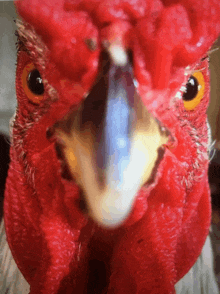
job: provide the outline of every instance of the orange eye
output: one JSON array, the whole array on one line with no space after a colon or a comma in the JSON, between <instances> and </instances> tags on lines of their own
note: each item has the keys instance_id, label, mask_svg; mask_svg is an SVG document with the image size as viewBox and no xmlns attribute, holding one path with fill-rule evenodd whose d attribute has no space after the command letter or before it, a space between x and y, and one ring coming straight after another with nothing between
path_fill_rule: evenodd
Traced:
<instances>
[{"instance_id":1,"label":"orange eye","mask_svg":"<svg viewBox=\"0 0 220 294\"><path fill-rule=\"evenodd\" d=\"M28 63L24 68L22 74L22 83L24 91L27 96L29 100L35 104L40 104L41 100L43 99L44 89L43 82L39 72L36 68L33 63Z\"/></svg>"},{"instance_id":2,"label":"orange eye","mask_svg":"<svg viewBox=\"0 0 220 294\"><path fill-rule=\"evenodd\" d=\"M204 95L205 86L205 82L204 77L202 73L198 71L198 72L193 73L193 75L191 75L186 85L186 90L184 94L183 95L183 99L184 107L188 110L192 110L199 104L202 99Z\"/></svg>"}]
</instances>

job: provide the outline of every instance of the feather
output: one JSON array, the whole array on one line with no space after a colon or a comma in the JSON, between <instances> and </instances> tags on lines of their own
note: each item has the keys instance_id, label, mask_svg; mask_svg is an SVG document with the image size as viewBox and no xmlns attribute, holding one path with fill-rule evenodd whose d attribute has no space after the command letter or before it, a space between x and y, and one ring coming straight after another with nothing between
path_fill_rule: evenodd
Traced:
<instances>
[{"instance_id":1,"label":"feather","mask_svg":"<svg viewBox=\"0 0 220 294\"><path fill-rule=\"evenodd\" d=\"M29 285L28 284L19 270L13 258L9 247L6 238L5 230L4 225L4 221L1 221L0 228L0 277L1 281L0 284L0 293L3 294L28 294L30 289Z\"/></svg>"},{"instance_id":2,"label":"feather","mask_svg":"<svg viewBox=\"0 0 220 294\"><path fill-rule=\"evenodd\" d=\"M208 236L205 243L201 254L194 265L190 270L175 286L176 294L218 294L219 292L214 271L212 248L210 236ZM1 294L28 294L30 287L19 270L13 258L9 247L7 243L6 238L4 227L4 223L2 220L0 228L0 274L1 278L0 291Z\"/></svg>"},{"instance_id":3,"label":"feather","mask_svg":"<svg viewBox=\"0 0 220 294\"><path fill-rule=\"evenodd\" d=\"M214 270L213 254L211 241L210 234L206 240L201 254L194 265L184 277L175 285L175 289L177 294L218 294L219 291Z\"/></svg>"}]
</instances>

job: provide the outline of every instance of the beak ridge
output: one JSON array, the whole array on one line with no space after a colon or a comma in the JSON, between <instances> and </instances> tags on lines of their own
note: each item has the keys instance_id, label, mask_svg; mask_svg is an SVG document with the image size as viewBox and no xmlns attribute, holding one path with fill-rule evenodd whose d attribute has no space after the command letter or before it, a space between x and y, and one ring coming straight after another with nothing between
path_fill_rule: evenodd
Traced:
<instances>
[{"instance_id":1,"label":"beak ridge","mask_svg":"<svg viewBox=\"0 0 220 294\"><path fill-rule=\"evenodd\" d=\"M141 187L150 177L158 157L158 148L168 140L162 136L157 122L149 113L143 104L135 86L132 65L128 62L122 66L111 62L106 76L108 77L103 79L108 85L103 109L105 114L100 113L102 120L95 132L89 128L94 124L89 121L83 129L79 126L80 116L84 116L83 111L77 114L75 119L70 118L73 122L70 136L59 131L59 136L62 138L66 145L65 157L70 169L71 173L84 192L84 194L90 216L101 225L107 227L117 227L126 219L131 210L138 192ZM90 96L83 102L93 106L93 103L89 102ZM71 162L70 157L70 153L74 154L75 162ZM88 112L93 111L92 107L88 107ZM82 106L82 109L87 107Z\"/></svg>"}]
</instances>

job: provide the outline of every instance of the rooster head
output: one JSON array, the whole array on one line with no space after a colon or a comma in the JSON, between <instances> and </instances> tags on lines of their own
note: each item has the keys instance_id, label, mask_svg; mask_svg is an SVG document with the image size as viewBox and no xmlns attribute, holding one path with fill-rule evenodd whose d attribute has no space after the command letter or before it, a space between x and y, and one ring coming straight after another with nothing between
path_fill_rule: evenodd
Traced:
<instances>
[{"instance_id":1,"label":"rooster head","mask_svg":"<svg viewBox=\"0 0 220 294\"><path fill-rule=\"evenodd\" d=\"M175 284L191 267L200 253L208 232L210 221L210 202L207 175L209 139L206 111L209 98L209 80L207 52L220 32L220 1L176 0L107 0L103 1L97 0L19 0L14 3L21 18L17 23L19 39L16 84L18 104L12 132L11 163L7 183L5 206L5 221L8 241L16 262L31 286L31 293L64 293L69 284L80 293L85 289L88 276L88 260L94 258L102 260L108 269L108 293L171 293Z\"/></svg>"}]
</instances>

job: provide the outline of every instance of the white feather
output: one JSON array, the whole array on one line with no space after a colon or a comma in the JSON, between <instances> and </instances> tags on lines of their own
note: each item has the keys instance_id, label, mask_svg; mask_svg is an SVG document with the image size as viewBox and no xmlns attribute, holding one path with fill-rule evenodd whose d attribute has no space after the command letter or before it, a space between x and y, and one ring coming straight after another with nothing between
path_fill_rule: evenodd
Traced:
<instances>
[{"instance_id":1,"label":"white feather","mask_svg":"<svg viewBox=\"0 0 220 294\"><path fill-rule=\"evenodd\" d=\"M211 240L209 235L207 238L201 254L198 259L194 265L186 275L177 283L175 287L176 291L176 294L219 294L219 292L214 271L213 256Z\"/></svg>"},{"instance_id":2,"label":"white feather","mask_svg":"<svg viewBox=\"0 0 220 294\"><path fill-rule=\"evenodd\" d=\"M2 220L0 227L0 294L28 294L30 289L29 284L28 284L19 270L13 258L7 242L6 237L4 225L4 223Z\"/></svg>"}]
</instances>

